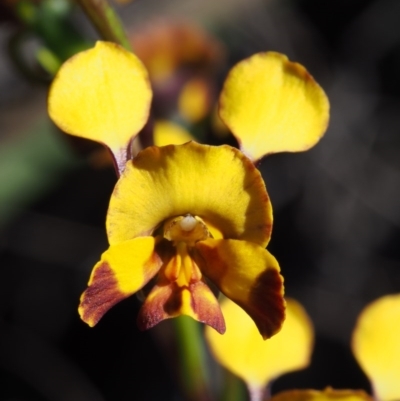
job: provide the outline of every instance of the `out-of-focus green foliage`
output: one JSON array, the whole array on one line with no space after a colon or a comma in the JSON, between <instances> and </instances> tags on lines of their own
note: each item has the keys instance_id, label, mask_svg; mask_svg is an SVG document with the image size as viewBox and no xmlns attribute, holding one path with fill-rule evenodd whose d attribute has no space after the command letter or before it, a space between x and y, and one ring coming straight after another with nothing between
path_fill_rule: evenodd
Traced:
<instances>
[{"instance_id":1,"label":"out-of-focus green foliage","mask_svg":"<svg viewBox=\"0 0 400 401\"><path fill-rule=\"evenodd\" d=\"M0 227L13 218L18 211L43 195L46 190L60 179L60 174L65 170L73 166L76 161L63 139L56 134L54 126L46 119L40 119L25 137L24 141L16 141L0 148Z\"/></svg>"},{"instance_id":2,"label":"out-of-focus green foliage","mask_svg":"<svg viewBox=\"0 0 400 401\"><path fill-rule=\"evenodd\" d=\"M40 65L50 74L54 75L60 65L64 61L78 52L83 50L91 46L91 42L82 36L75 27L71 21L72 3L66 0L44 0L38 3L34 3L28 0L20 0L14 7L15 14L24 25L25 29L17 34L12 43L11 50L15 60L20 65L24 65L23 55L21 50L24 42L27 38L34 36L42 45L37 52L36 58Z\"/></svg>"}]
</instances>

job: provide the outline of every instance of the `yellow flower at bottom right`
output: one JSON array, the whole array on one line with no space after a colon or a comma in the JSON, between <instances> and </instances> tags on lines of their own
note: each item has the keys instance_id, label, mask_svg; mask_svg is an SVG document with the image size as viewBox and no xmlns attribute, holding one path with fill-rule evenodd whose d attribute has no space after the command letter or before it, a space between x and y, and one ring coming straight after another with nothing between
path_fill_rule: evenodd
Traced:
<instances>
[{"instance_id":1,"label":"yellow flower at bottom right","mask_svg":"<svg viewBox=\"0 0 400 401\"><path fill-rule=\"evenodd\" d=\"M400 399L400 294L388 295L380 298L368 305L362 312L359 317L353 334L352 343L353 352L359 364L371 381L375 398L379 401L394 401Z\"/></svg>"}]
</instances>

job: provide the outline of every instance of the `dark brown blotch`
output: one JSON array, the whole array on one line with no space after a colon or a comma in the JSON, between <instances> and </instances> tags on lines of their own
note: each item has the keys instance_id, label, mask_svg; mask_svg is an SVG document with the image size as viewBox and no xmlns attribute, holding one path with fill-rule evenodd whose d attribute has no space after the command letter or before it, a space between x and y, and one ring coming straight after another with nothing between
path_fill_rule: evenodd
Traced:
<instances>
[{"instance_id":1,"label":"dark brown blotch","mask_svg":"<svg viewBox=\"0 0 400 401\"><path fill-rule=\"evenodd\" d=\"M191 307L197 316L197 320L210 326L221 334L225 334L226 328L225 321L219 304L208 285L201 281L195 283L190 285L191 299Z\"/></svg>"},{"instance_id":2,"label":"dark brown blotch","mask_svg":"<svg viewBox=\"0 0 400 401\"><path fill-rule=\"evenodd\" d=\"M95 270L90 286L86 289L82 295L79 309L82 320L92 326L96 325L98 322L109 309L129 295L122 293L118 287L118 282L113 271L108 264L105 262Z\"/></svg>"},{"instance_id":3,"label":"dark brown blotch","mask_svg":"<svg viewBox=\"0 0 400 401\"><path fill-rule=\"evenodd\" d=\"M283 295L283 278L276 269L267 269L258 276L250 291L248 302L244 303L234 300L241 307L252 317L264 339L270 338L280 330L285 318L285 301Z\"/></svg>"},{"instance_id":4,"label":"dark brown blotch","mask_svg":"<svg viewBox=\"0 0 400 401\"><path fill-rule=\"evenodd\" d=\"M156 284L143 304L139 312L137 319L137 324L139 329L143 331L151 328L163 320L172 317L165 309L165 305L166 305L173 294L172 285L168 282Z\"/></svg>"}]
</instances>

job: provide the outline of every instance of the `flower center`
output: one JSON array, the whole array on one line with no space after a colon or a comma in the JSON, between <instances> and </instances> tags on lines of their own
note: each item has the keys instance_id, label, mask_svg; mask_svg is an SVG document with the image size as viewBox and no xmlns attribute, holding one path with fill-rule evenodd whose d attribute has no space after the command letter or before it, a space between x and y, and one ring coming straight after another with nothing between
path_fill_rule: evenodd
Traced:
<instances>
[{"instance_id":1,"label":"flower center","mask_svg":"<svg viewBox=\"0 0 400 401\"><path fill-rule=\"evenodd\" d=\"M210 233L205 223L201 219L190 214L185 215L174 218L167 220L164 226L164 238L172 242L174 246L178 246L179 242L184 242L187 246L192 247L194 246L196 242L207 239L207 238L211 237Z\"/></svg>"},{"instance_id":2,"label":"flower center","mask_svg":"<svg viewBox=\"0 0 400 401\"><path fill-rule=\"evenodd\" d=\"M183 219L178 222L182 230L187 231L191 231L195 228L198 223L198 221L191 215L189 214L185 216L184 215Z\"/></svg>"},{"instance_id":3,"label":"flower center","mask_svg":"<svg viewBox=\"0 0 400 401\"><path fill-rule=\"evenodd\" d=\"M205 223L200 218L187 213L186 215L177 217L167 220L164 224L164 238L171 241L176 250L176 254L168 263L165 269L165 275L171 282L175 282L180 286L187 286L191 283L199 281L202 276L199 268L190 255L190 250L194 247L196 242L209 238L211 235Z\"/></svg>"}]
</instances>

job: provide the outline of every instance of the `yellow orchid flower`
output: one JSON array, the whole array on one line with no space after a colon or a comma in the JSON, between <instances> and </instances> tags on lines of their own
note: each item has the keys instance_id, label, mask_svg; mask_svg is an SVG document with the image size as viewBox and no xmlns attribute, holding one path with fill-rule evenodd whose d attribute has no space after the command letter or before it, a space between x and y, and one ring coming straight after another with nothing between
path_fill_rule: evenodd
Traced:
<instances>
[{"instance_id":1,"label":"yellow orchid flower","mask_svg":"<svg viewBox=\"0 0 400 401\"><path fill-rule=\"evenodd\" d=\"M129 155L130 143L144 124L150 107L151 95L146 71L137 57L114 44L99 41L94 48L78 54L61 67L50 90L49 111L51 118L68 133L105 143L112 151L121 175L111 197L107 218L107 233L110 246L93 269L88 287L82 296L79 311L83 320L92 326L115 304L146 286L151 288L139 313L138 322L140 329L150 328L164 319L184 314L213 327L222 334L225 330L224 319L210 283L241 307L251 316L263 337L268 338L279 330L284 319L283 285L277 261L265 248L269 242L272 226L272 207L260 173L244 153L229 146L214 147L190 142L185 144L146 148L131 161ZM280 151L285 142L289 151L302 150L319 140L327 124L329 107L326 95L302 67L275 53L261 53L233 67L222 94L221 116L244 145L243 149L254 161L264 152ZM262 101L263 95L273 110L286 118L286 123L279 122L276 131L271 124L277 121L273 113L266 113ZM247 132L244 123L246 117L242 109L246 109L253 125L258 132ZM257 153L249 151L248 136L258 142ZM237 97L240 119L234 119L234 101L229 96ZM250 99L241 86L244 79L252 93ZM260 140L263 134L267 143L271 139L272 146L267 146ZM269 132L261 132L261 118ZM253 112L253 107L263 113L263 118ZM294 138L282 129L293 129ZM270 79L261 76L262 68ZM260 86L252 82L261 78ZM285 106L290 115L284 115ZM282 141L277 140L281 132Z\"/></svg>"},{"instance_id":2,"label":"yellow orchid flower","mask_svg":"<svg viewBox=\"0 0 400 401\"><path fill-rule=\"evenodd\" d=\"M362 368L371 381L375 398L380 401L395 401L400 399L400 387L399 383L400 375L400 294L383 296L370 304L361 312L353 333L352 342L352 347L354 355Z\"/></svg>"},{"instance_id":3,"label":"yellow orchid flower","mask_svg":"<svg viewBox=\"0 0 400 401\"><path fill-rule=\"evenodd\" d=\"M111 306L141 289L152 278L157 275L155 285L144 302L139 314L139 326L144 329L153 326L163 319L184 314L211 325L221 333L225 331L225 325L217 300L207 285L209 279L225 294L243 307L256 322L263 336L271 337L281 325L284 315L283 287L278 264L273 256L264 249L269 241L272 223L272 210L261 175L251 162L239 151L228 146L214 147L189 142L183 145L145 148L134 160L129 161L112 194L107 217L107 231L110 247L102 256L100 262L94 267L88 288L83 294L79 310L84 321L93 326Z\"/></svg>"}]
</instances>

